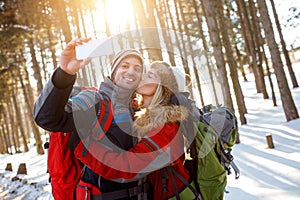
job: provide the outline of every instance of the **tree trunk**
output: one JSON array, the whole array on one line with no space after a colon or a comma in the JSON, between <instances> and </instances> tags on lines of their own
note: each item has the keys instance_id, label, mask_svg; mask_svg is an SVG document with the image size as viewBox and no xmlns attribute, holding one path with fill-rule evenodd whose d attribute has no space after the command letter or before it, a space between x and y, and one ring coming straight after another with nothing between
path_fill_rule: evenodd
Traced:
<instances>
[{"instance_id":1,"label":"tree trunk","mask_svg":"<svg viewBox=\"0 0 300 200\"><path fill-rule=\"evenodd\" d=\"M193 7L195 11L196 16L199 29L199 37L201 38L204 50L204 55L206 59L206 64L208 69L209 75L211 82L213 94L215 102L215 105L219 105L219 101L217 96L216 89L213 76L211 63L208 54L209 51L205 36L204 35L202 23L202 18L201 20L200 15L198 11L198 7L199 7L196 2L196 0L193 0Z\"/></svg>"},{"instance_id":2,"label":"tree trunk","mask_svg":"<svg viewBox=\"0 0 300 200\"><path fill-rule=\"evenodd\" d=\"M273 83L271 77L270 69L267 57L266 56L265 48L264 46L265 42L262 35L262 27L260 26L261 22L261 18L256 15L255 16L256 20L255 20L257 23L257 25L256 25L259 30L257 31L258 43L259 46L258 47L260 50L262 55L262 59L264 60L266 67L267 74L271 90L272 99L273 103L273 106L277 106ZM255 13L258 14L256 7L253 4L252 6L255 11ZM252 2L252 1L253 0L249 1Z\"/></svg>"},{"instance_id":3,"label":"tree trunk","mask_svg":"<svg viewBox=\"0 0 300 200\"><path fill-rule=\"evenodd\" d=\"M142 41L143 41L149 55L149 59L153 61L156 60L162 60L161 43L158 33L158 31L155 17L154 13L155 5L156 1L145 1L146 7L146 11L144 8L142 1L136 0L131 0L134 10L134 12L136 12L138 17L139 23L142 33Z\"/></svg>"},{"instance_id":4,"label":"tree trunk","mask_svg":"<svg viewBox=\"0 0 300 200\"><path fill-rule=\"evenodd\" d=\"M25 148L24 149L25 152L28 152L29 150L29 149L26 143L26 138L24 138L25 134L24 127L23 128L22 118L20 110L19 103L16 98L16 96L19 96L19 93L18 95L15 87L12 91L12 102L14 107L15 117L16 117L15 126L16 124L18 128L16 131L12 132L13 140L15 146L16 152L16 153L20 153L20 151L19 146L20 148L19 139L19 130L20 132L21 138L23 142ZM17 83L14 84L17 85Z\"/></svg>"},{"instance_id":5,"label":"tree trunk","mask_svg":"<svg viewBox=\"0 0 300 200\"><path fill-rule=\"evenodd\" d=\"M260 13L264 30L265 32L267 42L270 52L274 70L276 76L279 89L282 103L284 111L287 121L293 120L294 119L299 118L298 112L297 110L290 91L284 71L283 66L283 65L278 47L276 43L274 34L271 21L268 12L267 6L265 0L257 0L258 6Z\"/></svg>"},{"instance_id":6,"label":"tree trunk","mask_svg":"<svg viewBox=\"0 0 300 200\"><path fill-rule=\"evenodd\" d=\"M270 0L275 21L276 25L279 35L282 48L283 53L286 61L286 65L288 69L292 83L294 89L295 88L299 87L297 80L292 67L292 63L291 63L289 55L287 50L285 41L283 36L277 13L274 2L273 0Z\"/></svg>"},{"instance_id":7,"label":"tree trunk","mask_svg":"<svg viewBox=\"0 0 300 200\"><path fill-rule=\"evenodd\" d=\"M106 12L106 8L105 10L104 8L103 16L105 20L106 34L108 37L111 36L111 33L108 20ZM105 8L106 6L106 1L108 0L103 0L103 7Z\"/></svg>"},{"instance_id":8,"label":"tree trunk","mask_svg":"<svg viewBox=\"0 0 300 200\"><path fill-rule=\"evenodd\" d=\"M69 14L67 13L67 9L66 2L63 0L61 1L56 1L57 6L55 7L55 11L57 12L59 17L60 27L62 30L63 35L65 39L65 40L63 41L68 42L72 40L72 33L70 27L70 25L68 19Z\"/></svg>"},{"instance_id":9,"label":"tree trunk","mask_svg":"<svg viewBox=\"0 0 300 200\"><path fill-rule=\"evenodd\" d=\"M78 11L77 17L79 21L80 18L80 22L78 22L78 29L82 38L83 37L85 38L88 37L86 30L86 28L84 18L84 9L80 8L78 8L78 9L77 13ZM92 15L91 17L91 19L94 32L94 37L96 37L96 33L94 21L93 21L94 19ZM81 21L82 31L81 30L79 27L80 27L80 23ZM91 16L92 14L92 12L90 12ZM83 36L82 35L83 33Z\"/></svg>"},{"instance_id":10,"label":"tree trunk","mask_svg":"<svg viewBox=\"0 0 300 200\"><path fill-rule=\"evenodd\" d=\"M56 38L55 40L51 32L50 28L47 28L47 34L49 42L49 49L51 53L51 56L53 65L53 69L55 69L58 67L57 56L56 58L55 42ZM50 78L48 77L47 77L48 79Z\"/></svg>"},{"instance_id":11,"label":"tree trunk","mask_svg":"<svg viewBox=\"0 0 300 200\"><path fill-rule=\"evenodd\" d=\"M164 1L163 0L160 2L161 6L159 8L156 3L155 6L156 6L155 9L156 9L160 25L160 26L162 29L162 33L163 39L165 42L166 48L168 53L169 59L171 65L174 66L176 65L175 60L175 54L173 46L171 40L171 38L168 25L167 20L168 22L167 13L167 9Z\"/></svg>"},{"instance_id":12,"label":"tree trunk","mask_svg":"<svg viewBox=\"0 0 300 200\"><path fill-rule=\"evenodd\" d=\"M252 33L250 21L249 20L247 8L244 1L242 0L238 0L236 1L238 8L238 13L240 17L241 24L242 30L244 37L245 41L247 44L248 49L249 60L255 79L257 93L261 93L262 92L261 89L262 85L261 80L259 77L259 73L257 63L258 63L257 60L256 54L254 41Z\"/></svg>"},{"instance_id":13,"label":"tree trunk","mask_svg":"<svg viewBox=\"0 0 300 200\"><path fill-rule=\"evenodd\" d=\"M177 48L178 48L178 50L180 54L181 60L183 64L183 66L186 66L187 65L186 61L187 60L183 58L187 55L184 55L184 52L181 46L177 32L174 32L176 42L175 45L174 49ZM167 13L169 17L171 23L172 29L172 30L176 30L175 24L174 22L174 18L172 16L171 10L167 0L164 0L164 4L166 5Z\"/></svg>"},{"instance_id":14,"label":"tree trunk","mask_svg":"<svg viewBox=\"0 0 300 200\"><path fill-rule=\"evenodd\" d=\"M49 77L47 75L47 67L45 56L46 58L45 51L46 49L44 43L43 45L43 40L41 43L39 40L40 52L39 50L40 55L42 68L42 73L40 70L41 75L43 72L43 78L44 82L46 82L50 79L48 79Z\"/></svg>"},{"instance_id":15,"label":"tree trunk","mask_svg":"<svg viewBox=\"0 0 300 200\"><path fill-rule=\"evenodd\" d=\"M234 91L235 92L236 100L240 117L241 124L246 124L245 112L246 108L244 100L244 98L240 85L237 70L237 65L234 59L233 51L232 51L230 43L230 38L229 40L227 29L228 29L227 25L227 21L225 21L224 17L223 8L221 0L210 0L214 3L216 10L215 8L219 21L219 26L221 31L223 42L226 52L226 56L227 58L230 71L230 74Z\"/></svg>"},{"instance_id":16,"label":"tree trunk","mask_svg":"<svg viewBox=\"0 0 300 200\"><path fill-rule=\"evenodd\" d=\"M8 146L9 148L8 144L7 135L7 130L5 126L7 125L3 124L5 123L1 124L1 136L3 143L2 148L3 146L3 154L7 153L7 154L9 153ZM2 116L4 117L4 113ZM5 119L4 120L5 122Z\"/></svg>"},{"instance_id":17,"label":"tree trunk","mask_svg":"<svg viewBox=\"0 0 300 200\"><path fill-rule=\"evenodd\" d=\"M5 109L6 107L6 112L3 113L4 115L3 114L4 118L3 116L5 127L4 125L4 129L5 135L4 133L4 138L7 148L8 151L11 155L12 153L12 143L10 137L10 131L12 132L12 128L16 128L12 126L12 125L16 125L11 123L11 122L13 119L11 117L12 113L9 113L9 111L9 110L11 107L11 98L10 98L5 100L6 104ZM11 130L9 127L9 123L11 126ZM9 114L9 118L7 115L8 112ZM10 123L9 122L10 120Z\"/></svg>"},{"instance_id":18,"label":"tree trunk","mask_svg":"<svg viewBox=\"0 0 300 200\"><path fill-rule=\"evenodd\" d=\"M238 63L240 66L238 67L240 70L244 81L247 82L248 80L245 73L244 64L245 63L244 59L247 59L246 56L241 54L239 49L238 48L237 44L235 42L234 47L235 45L235 50L237 55Z\"/></svg>"},{"instance_id":19,"label":"tree trunk","mask_svg":"<svg viewBox=\"0 0 300 200\"><path fill-rule=\"evenodd\" d=\"M1 124L0 129L0 152L1 154L5 154L9 152L8 151L7 144L5 140L5 135L4 137L5 133L4 124ZM1 116L3 116L2 114Z\"/></svg>"},{"instance_id":20,"label":"tree trunk","mask_svg":"<svg viewBox=\"0 0 300 200\"><path fill-rule=\"evenodd\" d=\"M225 63L223 54L222 49L219 31L217 26L217 22L215 18L214 5L212 4L214 3L209 0L201 0L202 9L207 22L208 30L213 49L213 54L216 61L217 67L219 71L221 81L221 85L223 86L222 90L224 97L224 105L228 107L233 111L234 111L233 103L232 100L230 90Z\"/></svg>"},{"instance_id":21,"label":"tree trunk","mask_svg":"<svg viewBox=\"0 0 300 200\"><path fill-rule=\"evenodd\" d=\"M41 92L43 88L42 78L41 73L40 67L37 60L36 56L36 52L35 52L33 39L30 37L29 36L28 43L30 51L30 53L32 60L32 68L34 72L34 78L36 79L37 83L37 92L40 93L41 93Z\"/></svg>"},{"instance_id":22,"label":"tree trunk","mask_svg":"<svg viewBox=\"0 0 300 200\"><path fill-rule=\"evenodd\" d=\"M257 57L258 64L257 62L258 73L261 85L261 86L260 90L263 95L264 100L265 99L268 99L269 97L268 93L267 93L265 81L264 77L265 77L263 68L262 63L262 53L260 47L261 46L259 36L261 34L261 30L259 27L259 20L257 16L258 13L254 3L253 0L249 0L249 7L251 15L252 23L252 29L253 33L252 33L257 56L258 58Z\"/></svg>"},{"instance_id":23,"label":"tree trunk","mask_svg":"<svg viewBox=\"0 0 300 200\"><path fill-rule=\"evenodd\" d=\"M37 153L40 155L44 154L43 143L42 141L40 132L36 124L35 123L32 113L33 107L32 103L34 102L31 95L29 94L22 78L21 74L19 74L19 78L23 92L24 96L26 109L27 109L30 121L30 122L34 136L36 143ZM25 66L23 66L23 68L25 76L25 81L28 82L29 82L28 72L27 71Z\"/></svg>"},{"instance_id":24,"label":"tree trunk","mask_svg":"<svg viewBox=\"0 0 300 200\"><path fill-rule=\"evenodd\" d=\"M267 74L270 85L272 97L273 106L277 106L276 98L274 90L274 88L272 80L269 66L267 58L265 52L264 47L262 47L264 56L264 58L266 66Z\"/></svg>"},{"instance_id":25,"label":"tree trunk","mask_svg":"<svg viewBox=\"0 0 300 200\"><path fill-rule=\"evenodd\" d=\"M16 144L15 137L15 133L18 132L18 122L16 122L15 118L16 112L13 110L15 109L14 104L12 97L13 96L15 95L13 86L10 86L10 92L7 102L7 109L8 117L6 113L5 114L5 123L7 126L7 130L8 140L11 151L10 153L14 152L13 151L12 149L13 147L16 153L18 150L18 145ZM10 120L7 120L8 119Z\"/></svg>"},{"instance_id":26,"label":"tree trunk","mask_svg":"<svg viewBox=\"0 0 300 200\"><path fill-rule=\"evenodd\" d=\"M181 0L176 0L176 3L178 3L179 9L183 24L184 28L184 31L187 37L189 54L192 61L193 69L195 74L196 82L200 97L201 105L203 106L205 105L200 80L197 68L196 69L196 64L194 59L195 57L193 53L194 52L192 47L191 40L191 39L187 25L186 19L185 18L185 14L183 13L183 9L182 5ZM184 42L183 40L182 42Z\"/></svg>"}]
</instances>

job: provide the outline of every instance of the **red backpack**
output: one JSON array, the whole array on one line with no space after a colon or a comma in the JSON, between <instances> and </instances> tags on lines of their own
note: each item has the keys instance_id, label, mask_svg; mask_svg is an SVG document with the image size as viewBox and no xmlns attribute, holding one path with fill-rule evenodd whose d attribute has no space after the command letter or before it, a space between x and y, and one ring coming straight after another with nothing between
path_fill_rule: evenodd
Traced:
<instances>
[{"instance_id":1,"label":"red backpack","mask_svg":"<svg viewBox=\"0 0 300 200\"><path fill-rule=\"evenodd\" d=\"M50 136L49 143L45 145L45 148L48 148L48 171L50 176L49 180L51 183L52 189L52 193L55 200L74 200L74 192L82 172L83 164L75 157L73 152L69 148L68 143L72 133L56 132L50 132L49 134ZM98 103L100 103L101 108L97 114L98 119L94 125L94 128L105 126L102 131L107 131L112 121L111 117L112 113L108 111L109 117L106 110L111 110L109 109L104 109L105 106L109 106L104 103L106 101L102 101ZM76 87L72 96L82 90L97 90L95 87L89 88L82 87L78 88Z\"/></svg>"},{"instance_id":2,"label":"red backpack","mask_svg":"<svg viewBox=\"0 0 300 200\"><path fill-rule=\"evenodd\" d=\"M48 170L50 178L52 189L52 193L55 200L74 200L73 196L74 190L81 174L82 166L81 162L77 159L75 157L72 151L68 148L68 144L71 133L55 132L49 132L50 136L48 154Z\"/></svg>"}]
</instances>

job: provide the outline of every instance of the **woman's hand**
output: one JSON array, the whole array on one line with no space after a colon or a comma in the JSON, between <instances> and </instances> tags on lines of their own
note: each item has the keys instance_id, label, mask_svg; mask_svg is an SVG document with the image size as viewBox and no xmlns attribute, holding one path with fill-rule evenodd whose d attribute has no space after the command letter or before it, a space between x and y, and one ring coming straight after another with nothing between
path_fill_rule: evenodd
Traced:
<instances>
[{"instance_id":1,"label":"woman's hand","mask_svg":"<svg viewBox=\"0 0 300 200\"><path fill-rule=\"evenodd\" d=\"M76 57L76 46L81 45L91 40L91 38L83 38L79 39L75 39L68 43L66 47L62 52L60 60L60 68L67 73L71 75L72 75L76 74L79 70L89 63L91 59L89 58L82 60L77 60Z\"/></svg>"}]
</instances>

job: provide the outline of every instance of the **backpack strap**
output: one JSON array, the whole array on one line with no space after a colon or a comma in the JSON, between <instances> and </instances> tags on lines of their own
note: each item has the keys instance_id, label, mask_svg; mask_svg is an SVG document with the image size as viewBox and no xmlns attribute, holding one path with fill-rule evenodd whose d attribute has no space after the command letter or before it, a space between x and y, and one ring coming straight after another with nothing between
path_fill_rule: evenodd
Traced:
<instances>
[{"instance_id":1,"label":"backpack strap","mask_svg":"<svg viewBox=\"0 0 300 200\"><path fill-rule=\"evenodd\" d=\"M103 92L101 90L100 93L104 96L96 106L96 117L93 123L93 127L90 135L86 139L84 142L84 147L85 147L82 153L83 156L86 156L87 150L88 147L90 143L91 137L95 138L97 140L101 140L105 135L110 127L113 120L113 112L112 103L108 96Z\"/></svg>"},{"instance_id":2,"label":"backpack strap","mask_svg":"<svg viewBox=\"0 0 300 200\"><path fill-rule=\"evenodd\" d=\"M171 179L174 192L175 192L176 200L180 200L180 198L177 186L176 187L176 183L173 175L171 175ZM168 168L172 168L173 170L173 167L169 167L168 165L167 169L172 172L170 173L173 174L173 171Z\"/></svg>"},{"instance_id":3,"label":"backpack strap","mask_svg":"<svg viewBox=\"0 0 300 200\"><path fill-rule=\"evenodd\" d=\"M102 92L104 98L102 99L101 100L98 105L98 108L96 108L97 112L96 118L93 124L93 127L91 135L97 139L97 140L101 140L108 130L113 120L112 104L109 98L103 93Z\"/></svg>"},{"instance_id":4,"label":"backpack strap","mask_svg":"<svg viewBox=\"0 0 300 200\"><path fill-rule=\"evenodd\" d=\"M230 166L234 169L235 173L235 179L238 179L240 175L240 173L239 169L235 163L234 163L233 159L234 159L230 152L225 148L223 143L219 138L220 148L220 152L221 162L228 174L228 175L231 174L230 167Z\"/></svg>"},{"instance_id":5,"label":"backpack strap","mask_svg":"<svg viewBox=\"0 0 300 200\"><path fill-rule=\"evenodd\" d=\"M196 198L194 199L198 200L202 200L201 194L198 192L197 192L195 188L191 186L191 184L180 175L172 166L168 166L167 168L170 172L178 177L180 181L182 181L194 194ZM174 188L175 181L173 176L172 177L172 182ZM175 193L179 193L178 192L178 189L177 191L176 184L174 189L174 191L176 188L177 192L175 191ZM177 194L176 195L176 199L179 199L181 198L177 198L180 196L177 197Z\"/></svg>"},{"instance_id":6,"label":"backpack strap","mask_svg":"<svg viewBox=\"0 0 300 200\"><path fill-rule=\"evenodd\" d=\"M162 176L161 174L162 180L162 191L163 193L167 193L168 191L167 181L169 177L167 171L167 169L166 168L162 168L161 171Z\"/></svg>"},{"instance_id":7,"label":"backpack strap","mask_svg":"<svg viewBox=\"0 0 300 200\"><path fill-rule=\"evenodd\" d=\"M143 187L136 186L131 188L125 189L123 189L115 191L99 194L92 194L92 196L91 196L93 200L105 200L109 199L112 200L124 198L128 198L130 199L138 195L144 191L147 191L149 187L149 185L148 183L145 183L141 186ZM143 199L143 200L147 199L145 195Z\"/></svg>"}]
</instances>

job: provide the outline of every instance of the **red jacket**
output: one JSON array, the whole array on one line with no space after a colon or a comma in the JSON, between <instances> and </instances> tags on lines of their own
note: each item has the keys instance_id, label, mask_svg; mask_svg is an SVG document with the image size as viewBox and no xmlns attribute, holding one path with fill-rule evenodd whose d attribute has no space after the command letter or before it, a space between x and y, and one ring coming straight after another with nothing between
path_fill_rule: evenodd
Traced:
<instances>
[{"instance_id":1,"label":"red jacket","mask_svg":"<svg viewBox=\"0 0 300 200\"><path fill-rule=\"evenodd\" d=\"M161 106L161 107L149 110L134 122L134 128L140 133L147 133L133 149L132 147L129 151L117 152L112 151L106 148L104 144L100 145L95 141L91 141L88 147L87 146L88 152L84 157L82 154L84 148L84 144L80 143L75 150L75 154L78 158L95 172L108 179L120 182L126 182L136 180L148 174L148 177L154 188L154 199L166 199L174 196L171 174L167 171L168 175L167 184L168 189L166 193L163 193L162 178L162 171L161 169L171 164L177 172L187 180L189 180L189 172L183 167L184 157L184 147L183 136L179 131L179 121L186 118L188 112L180 106ZM183 190L185 186L175 175L174 178L179 192Z\"/></svg>"}]
</instances>

